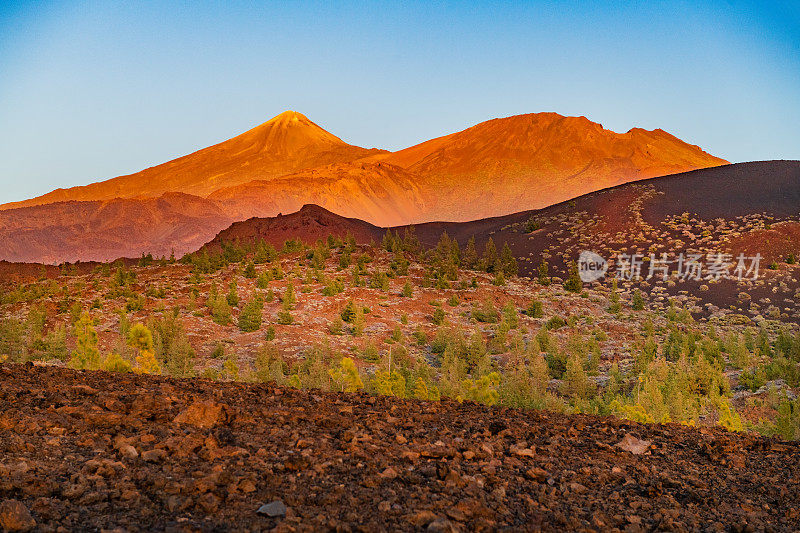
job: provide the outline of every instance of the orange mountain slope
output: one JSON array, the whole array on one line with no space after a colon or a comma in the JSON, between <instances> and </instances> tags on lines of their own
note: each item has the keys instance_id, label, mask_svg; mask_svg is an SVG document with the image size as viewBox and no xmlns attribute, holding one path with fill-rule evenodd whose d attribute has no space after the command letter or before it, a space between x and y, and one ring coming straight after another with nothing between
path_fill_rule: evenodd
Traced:
<instances>
[{"instance_id":1,"label":"orange mountain slope","mask_svg":"<svg viewBox=\"0 0 800 533\"><path fill-rule=\"evenodd\" d=\"M267 180L306 169L341 162L350 161L382 152L376 149L366 149L348 144L319 126L300 113L287 111L266 122L231 139L157 166L135 173L88 185L56 190L33 199L0 205L0 210L72 200L105 200L115 198L140 198L156 197L166 192L181 192L204 197L223 187L229 187L256 179Z\"/></svg>"},{"instance_id":2,"label":"orange mountain slope","mask_svg":"<svg viewBox=\"0 0 800 533\"><path fill-rule=\"evenodd\" d=\"M713 156L659 129L651 131L636 128L621 134L608 130L584 117L565 117L555 113L535 113L490 120L459 132L425 142L393 153L373 157L405 168L420 177L419 185L427 194L437 197L438 201L424 219L466 220L543 207L593 191L630 181L726 164L725 160Z\"/></svg>"},{"instance_id":3,"label":"orange mountain slope","mask_svg":"<svg viewBox=\"0 0 800 533\"><path fill-rule=\"evenodd\" d=\"M353 162L336 164L307 170L270 180L258 180L218 190L207 198L218 203L223 211L235 219L243 220L253 216L266 217L297 211L302 206L309 203L318 205L347 217L355 217L379 225L400 225L418 219L431 209L418 183L418 177L400 167L383 162Z\"/></svg>"},{"instance_id":4,"label":"orange mountain slope","mask_svg":"<svg viewBox=\"0 0 800 533\"><path fill-rule=\"evenodd\" d=\"M21 262L55 263L81 261L106 261L124 257L136 257L148 252L168 258L173 251L178 258L185 253L197 249L233 222L211 201L198 197L181 193L166 193L158 198L138 199L117 199L97 201L69 201L0 211L0 259Z\"/></svg>"},{"instance_id":5,"label":"orange mountain slope","mask_svg":"<svg viewBox=\"0 0 800 533\"><path fill-rule=\"evenodd\" d=\"M349 145L299 113L287 111L239 136L166 163L138 172L85 186L60 189L33 199L0 205L0 260L67 261L139 256L143 253L167 254L174 248L177 254L197 247L233 221L293 212L309 202L383 227L439 220L464 221L539 208L600 189L635 180L720 165L726 162L661 130L648 131L636 128L620 135L582 117L566 117L553 113L526 114L493 120L392 153Z\"/></svg>"}]
</instances>

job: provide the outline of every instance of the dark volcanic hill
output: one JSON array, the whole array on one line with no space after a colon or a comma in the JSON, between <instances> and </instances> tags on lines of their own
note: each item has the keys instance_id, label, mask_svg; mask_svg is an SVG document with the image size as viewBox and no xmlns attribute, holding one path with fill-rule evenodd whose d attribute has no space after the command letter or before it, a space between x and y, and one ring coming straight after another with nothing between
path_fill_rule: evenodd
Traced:
<instances>
[{"instance_id":1,"label":"dark volcanic hill","mask_svg":"<svg viewBox=\"0 0 800 533\"><path fill-rule=\"evenodd\" d=\"M288 239L298 239L308 243L312 243L329 235L344 236L351 233L360 244L380 240L386 230L379 227L355 218L348 218L331 212L317 205L307 204L295 213L265 218L255 218L233 223L202 248L212 251L220 251L222 243L238 241L243 243L263 241L279 246Z\"/></svg>"},{"instance_id":2,"label":"dark volcanic hill","mask_svg":"<svg viewBox=\"0 0 800 533\"><path fill-rule=\"evenodd\" d=\"M542 258L548 262L552 274L564 276L570 262L576 260L581 250L591 250L610 260L620 253L657 254L667 253L670 259L687 252L762 255L761 279L752 283L721 282L710 292L705 280L642 281L639 287L661 300L682 290L702 297L703 313L708 311L706 304L759 315L768 311L784 318L800 319L793 299L797 284L792 266L784 263L790 253L800 256L800 161L765 161L721 166L626 184L589 194L546 208L468 222L434 222L415 225L415 231L423 245L434 246L444 232L458 241L462 249L473 235L480 252L491 237L498 248L506 242L519 261L521 274L535 277ZM300 212L269 219L255 218L235 224L212 241L263 239L279 244L287 238L301 238L312 242L329 234L344 235L349 231L361 242L380 239L387 229L336 215L316 206L305 206ZM739 301L739 294L746 291L771 299L769 304L754 307L752 301ZM773 271L766 267L774 262L784 266ZM773 286L784 287L779 294L771 293ZM391 228L402 232L406 225Z\"/></svg>"}]
</instances>

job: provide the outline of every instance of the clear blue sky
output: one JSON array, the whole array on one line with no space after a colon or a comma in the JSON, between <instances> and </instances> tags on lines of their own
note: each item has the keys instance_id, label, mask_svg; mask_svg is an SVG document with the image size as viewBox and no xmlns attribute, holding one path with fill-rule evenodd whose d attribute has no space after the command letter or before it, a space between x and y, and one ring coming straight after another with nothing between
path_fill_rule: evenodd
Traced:
<instances>
[{"instance_id":1,"label":"clear blue sky","mask_svg":"<svg viewBox=\"0 0 800 533\"><path fill-rule=\"evenodd\" d=\"M585 116L619 132L635 127L662 128L727 160L800 159L800 9L797 2L562 2L364 3L188 2L11 2L0 2L0 202L19 200L62 187L83 184L139 170L229 138L287 109L299 111L351 144L397 149L495 117L542 111Z\"/></svg>"}]
</instances>

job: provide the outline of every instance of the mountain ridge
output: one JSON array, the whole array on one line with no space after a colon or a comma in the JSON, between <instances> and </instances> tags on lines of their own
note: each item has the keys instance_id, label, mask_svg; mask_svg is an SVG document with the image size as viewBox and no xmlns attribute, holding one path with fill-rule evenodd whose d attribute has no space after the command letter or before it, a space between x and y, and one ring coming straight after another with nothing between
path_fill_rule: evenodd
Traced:
<instances>
[{"instance_id":1,"label":"mountain ridge","mask_svg":"<svg viewBox=\"0 0 800 533\"><path fill-rule=\"evenodd\" d=\"M312 202L335 212L385 227L436 220L467 221L539 208L617 184L727 163L664 131L634 128L620 135L585 117L567 117L554 113L535 113L494 119L394 152L352 146L296 111L286 111L230 139L134 174L69 189L59 189L35 198L0 206L0 213L28 219L19 222L32 230L21 238L35 239L25 249L25 241L12 240L0 254L0 259L41 261L103 260L116 254L132 256L173 249L187 252L199 236L223 229L233 221L294 211ZM144 231L139 224L165 224L174 217L187 232L175 244L166 240L173 235L165 229ZM124 211L89 205L63 205L58 202L107 202L123 198ZM167 206L151 200L178 193L191 196ZM0 229L0 239L20 239L15 223ZM188 228L201 219L206 228L190 237ZM47 246L57 246L59 254L47 253ZM136 236L124 247L124 234ZM119 235L110 235L108 228L117 226ZM71 212L89 219L68 219ZM60 234L72 248L53 238ZM138 239L150 234L150 242ZM175 209L189 209L182 215Z\"/></svg>"},{"instance_id":2,"label":"mountain ridge","mask_svg":"<svg viewBox=\"0 0 800 533\"><path fill-rule=\"evenodd\" d=\"M34 198L0 205L0 210L71 200L102 200L116 198L153 198L165 192L182 192L204 197L221 188L232 186L256 179L270 179L313 167L353 160L383 152L377 149L369 149L350 145L325 130L300 113L287 111L232 138L141 171L85 185L58 189Z\"/></svg>"}]
</instances>

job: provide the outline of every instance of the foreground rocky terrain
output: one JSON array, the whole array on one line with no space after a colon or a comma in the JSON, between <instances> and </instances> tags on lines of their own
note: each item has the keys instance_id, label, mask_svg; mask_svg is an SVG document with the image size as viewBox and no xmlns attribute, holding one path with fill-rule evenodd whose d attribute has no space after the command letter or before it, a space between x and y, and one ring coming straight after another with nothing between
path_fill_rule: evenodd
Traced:
<instances>
[{"instance_id":1,"label":"foreground rocky terrain","mask_svg":"<svg viewBox=\"0 0 800 533\"><path fill-rule=\"evenodd\" d=\"M642 425L615 419L485 407L469 402L426 402L367 395L294 390L269 385L172 379L158 376L75 371L48 366L7 364L0 369L0 528L35 528L42 531L95 529L199 531L222 530L505 530L669 530L792 531L800 525L800 445L712 428L694 428L678 425Z\"/></svg>"}]
</instances>

